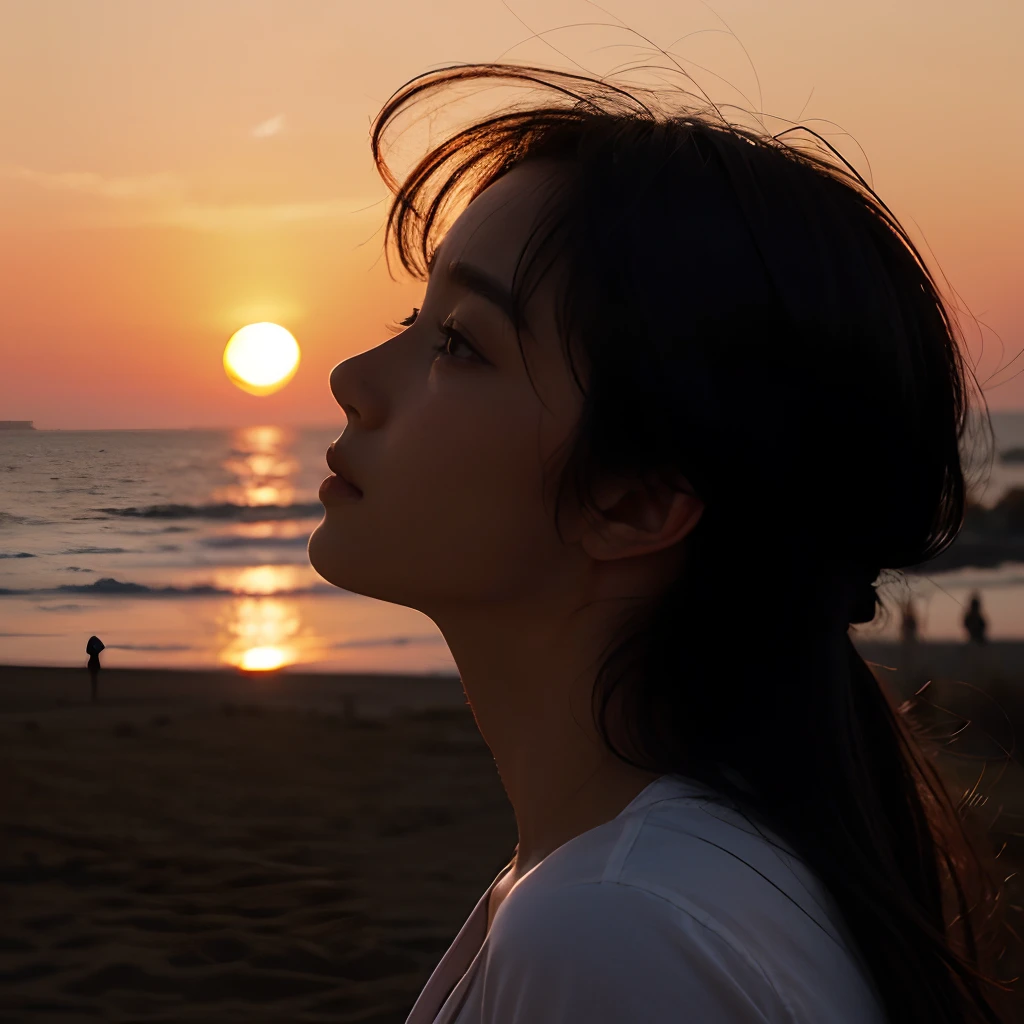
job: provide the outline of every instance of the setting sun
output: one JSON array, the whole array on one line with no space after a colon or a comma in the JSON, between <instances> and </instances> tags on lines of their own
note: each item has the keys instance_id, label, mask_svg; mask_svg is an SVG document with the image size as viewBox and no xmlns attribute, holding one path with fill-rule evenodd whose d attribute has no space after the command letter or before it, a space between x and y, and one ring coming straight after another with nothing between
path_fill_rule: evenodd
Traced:
<instances>
[{"instance_id":1,"label":"setting sun","mask_svg":"<svg viewBox=\"0 0 1024 1024\"><path fill-rule=\"evenodd\" d=\"M223 362L228 378L241 389L256 395L268 395L282 388L295 374L300 358L299 346L291 333L279 325L267 321L246 325L232 335L224 349Z\"/></svg>"}]
</instances>

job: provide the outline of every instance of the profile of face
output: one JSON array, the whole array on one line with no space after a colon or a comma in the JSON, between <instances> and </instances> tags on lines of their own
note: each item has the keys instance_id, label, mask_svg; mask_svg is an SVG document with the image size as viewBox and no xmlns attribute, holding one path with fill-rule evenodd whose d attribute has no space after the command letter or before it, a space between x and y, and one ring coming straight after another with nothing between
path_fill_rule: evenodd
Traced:
<instances>
[{"instance_id":1,"label":"profile of face","mask_svg":"<svg viewBox=\"0 0 1024 1024\"><path fill-rule=\"evenodd\" d=\"M360 499L334 499L329 486L321 492L326 514L311 536L308 549L312 565L326 581L352 592L420 610L441 626L447 615L518 604L548 607L587 588L594 559L631 553L626 548L600 549L601 541L562 519L564 543L555 531L552 478L562 464L552 456L574 430L583 403L555 329L557 274L548 274L533 291L525 307L528 329L521 332L529 376L510 321L497 305L450 276L450 264L459 260L493 279L509 293L516 264L559 171L559 165L541 161L516 167L477 196L456 220L438 248L423 305L414 323L396 336L335 366L330 378L331 391L346 414L347 426L334 446L337 464L362 492ZM662 547L691 529L700 511L679 507L656 547ZM622 495L624 517L649 513L625 507L632 500L619 489L609 499Z\"/></svg>"}]
</instances>

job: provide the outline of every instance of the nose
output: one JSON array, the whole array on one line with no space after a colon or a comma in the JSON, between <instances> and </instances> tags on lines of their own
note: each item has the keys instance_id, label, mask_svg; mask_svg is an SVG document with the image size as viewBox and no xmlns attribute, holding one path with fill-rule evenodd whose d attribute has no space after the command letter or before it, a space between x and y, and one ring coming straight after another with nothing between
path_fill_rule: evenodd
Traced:
<instances>
[{"instance_id":1,"label":"nose","mask_svg":"<svg viewBox=\"0 0 1024 1024\"><path fill-rule=\"evenodd\" d=\"M353 355L341 361L331 372L331 393L345 415L345 419L350 422L359 416L352 403L354 399L356 379L354 375L355 368L354 361L357 357ZM365 399L359 398L360 403Z\"/></svg>"},{"instance_id":2,"label":"nose","mask_svg":"<svg viewBox=\"0 0 1024 1024\"><path fill-rule=\"evenodd\" d=\"M329 376L329 383L332 394L339 406L344 407L341 391L343 372L342 368L346 361L342 361L333 368Z\"/></svg>"},{"instance_id":3,"label":"nose","mask_svg":"<svg viewBox=\"0 0 1024 1024\"><path fill-rule=\"evenodd\" d=\"M377 365L386 344L346 358L333 368L329 376L329 385L333 396L349 421L360 418L366 421L371 415L375 418L382 414L382 397L379 384L388 376L383 367Z\"/></svg>"}]
</instances>

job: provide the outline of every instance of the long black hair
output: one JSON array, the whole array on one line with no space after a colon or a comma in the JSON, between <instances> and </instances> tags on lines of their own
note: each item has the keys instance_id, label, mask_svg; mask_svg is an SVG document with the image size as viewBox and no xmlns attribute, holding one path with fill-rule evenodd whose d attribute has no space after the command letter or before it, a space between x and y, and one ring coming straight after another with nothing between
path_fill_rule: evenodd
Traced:
<instances>
[{"instance_id":1,"label":"long black hair","mask_svg":"<svg viewBox=\"0 0 1024 1024\"><path fill-rule=\"evenodd\" d=\"M860 948L892 1022L1002 1021L992 989L1011 990L993 976L996 951L987 930L1000 894L991 865L966 826L926 752L926 736L883 686L853 644L848 627L887 610L871 584L942 553L962 529L967 493L960 443L970 434L970 370L958 345L959 330L920 254L895 217L862 178L815 133L770 135L729 123L716 109L655 110L619 86L584 76L519 64L457 64L412 78L387 101L370 130L377 171L394 194L387 221L406 271L425 280L437 230L460 193L467 202L515 166L538 158L556 161L565 174L531 240L546 228L526 277L546 250L565 275L557 314L561 341L585 403L559 476L554 516L569 485L584 509L594 509L593 482L606 473L676 481L704 499L704 514L685 542L684 566L663 595L634 612L609 645L594 688L594 712L603 740L626 763L705 781L788 843L829 888ZM503 79L537 84L556 93L554 100L479 119L435 147L399 183L381 158L381 136L400 108L426 90L477 79ZM623 747L609 733L608 708L614 694ZM519 339L524 305L514 281ZM443 181L426 203L427 185L441 171ZM750 604L736 607L739 579Z\"/></svg>"}]
</instances>

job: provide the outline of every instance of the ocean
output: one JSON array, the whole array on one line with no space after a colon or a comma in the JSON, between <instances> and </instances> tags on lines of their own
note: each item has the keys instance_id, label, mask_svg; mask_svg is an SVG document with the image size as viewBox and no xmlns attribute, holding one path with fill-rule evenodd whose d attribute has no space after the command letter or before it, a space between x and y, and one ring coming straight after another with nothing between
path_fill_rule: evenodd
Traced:
<instances>
[{"instance_id":1,"label":"ocean","mask_svg":"<svg viewBox=\"0 0 1024 1024\"><path fill-rule=\"evenodd\" d=\"M303 670L456 674L458 670L437 627L421 613L340 590L324 582L307 563L306 540L323 513L316 492L327 471L324 452L341 429L258 426L228 430L52 431L0 430L0 664L84 665L86 642L93 633L104 641L103 666L294 668ZM980 589L992 639L1024 639L1024 562L989 569L965 569L909 579L917 604L921 639L949 640L963 637L961 618L971 590ZM1024 487L1024 463L1002 464L997 460L981 499L989 507L1010 487ZM993 413L998 450L1024 445L1024 413ZM867 640L894 637L898 622L857 628Z\"/></svg>"}]
</instances>

